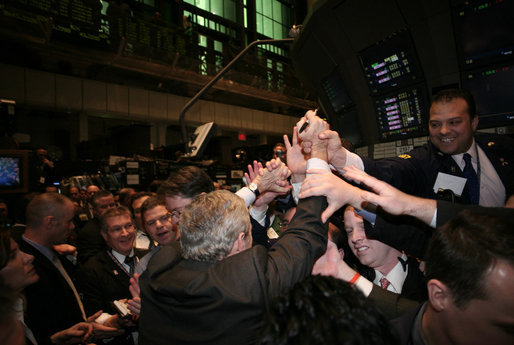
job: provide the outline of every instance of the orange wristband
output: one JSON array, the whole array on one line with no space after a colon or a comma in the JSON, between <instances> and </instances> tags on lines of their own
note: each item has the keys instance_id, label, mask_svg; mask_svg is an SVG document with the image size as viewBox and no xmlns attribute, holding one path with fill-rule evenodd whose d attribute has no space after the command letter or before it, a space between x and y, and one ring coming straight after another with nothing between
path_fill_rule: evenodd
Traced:
<instances>
[{"instance_id":1,"label":"orange wristband","mask_svg":"<svg viewBox=\"0 0 514 345\"><path fill-rule=\"evenodd\" d=\"M352 278L349 282L350 285L353 285L358 279L361 275L357 272Z\"/></svg>"}]
</instances>

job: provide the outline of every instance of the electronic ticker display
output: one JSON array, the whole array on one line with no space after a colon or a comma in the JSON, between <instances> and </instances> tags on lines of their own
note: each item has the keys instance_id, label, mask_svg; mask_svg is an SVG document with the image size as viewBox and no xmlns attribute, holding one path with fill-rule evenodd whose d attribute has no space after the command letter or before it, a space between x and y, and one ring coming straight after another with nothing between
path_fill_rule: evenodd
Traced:
<instances>
[{"instance_id":1,"label":"electronic ticker display","mask_svg":"<svg viewBox=\"0 0 514 345\"><path fill-rule=\"evenodd\" d=\"M400 90L377 98L374 100L376 112L378 117L379 131L381 140L390 140L409 137L421 134L426 128L428 107L426 97L425 86L420 84L414 87Z\"/></svg>"},{"instance_id":2,"label":"electronic ticker display","mask_svg":"<svg viewBox=\"0 0 514 345\"><path fill-rule=\"evenodd\" d=\"M366 78L372 94L377 94L390 91L392 89L405 86L420 81L423 77L413 44L408 31L403 31L393 35L360 52L359 55L364 72Z\"/></svg>"}]
</instances>

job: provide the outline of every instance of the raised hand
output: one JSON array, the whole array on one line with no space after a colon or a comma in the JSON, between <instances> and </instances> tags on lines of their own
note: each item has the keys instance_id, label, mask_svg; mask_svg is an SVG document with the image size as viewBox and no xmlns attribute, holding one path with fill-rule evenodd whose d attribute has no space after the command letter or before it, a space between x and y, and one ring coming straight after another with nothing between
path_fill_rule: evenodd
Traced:
<instances>
[{"instance_id":1,"label":"raised hand","mask_svg":"<svg viewBox=\"0 0 514 345\"><path fill-rule=\"evenodd\" d=\"M322 214L321 218L323 222L327 221L333 213L346 204L350 204L355 207L360 209L363 200L361 196L362 190L349 184L329 171L322 169L310 169L306 172L311 175L305 179L299 194L299 198L304 198L312 196L320 196L322 195L327 197L328 207Z\"/></svg>"}]
</instances>

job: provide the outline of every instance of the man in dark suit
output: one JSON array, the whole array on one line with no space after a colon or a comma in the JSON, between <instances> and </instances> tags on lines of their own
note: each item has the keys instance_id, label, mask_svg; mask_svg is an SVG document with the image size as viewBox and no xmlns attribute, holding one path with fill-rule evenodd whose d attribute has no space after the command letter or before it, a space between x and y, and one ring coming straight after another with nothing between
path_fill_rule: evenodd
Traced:
<instances>
[{"instance_id":1,"label":"man in dark suit","mask_svg":"<svg viewBox=\"0 0 514 345\"><path fill-rule=\"evenodd\" d=\"M442 91L434 96L430 110L429 126L430 143L399 156L375 161L367 158L362 158L341 147L339 135L333 131L320 134L323 138L329 139L329 162L341 172L343 168L353 165L409 194L432 199L451 199L459 203L501 207L506 203L506 189L514 182L514 140L507 136L487 134L475 134L478 124L478 117L475 111L475 105L472 95L464 90L451 89ZM309 111L305 117L310 117L310 121L322 121ZM462 190L457 187L459 185L464 186ZM470 163L466 163L469 156Z\"/></svg>"},{"instance_id":2,"label":"man in dark suit","mask_svg":"<svg viewBox=\"0 0 514 345\"><path fill-rule=\"evenodd\" d=\"M36 283L29 286L25 289L25 295L27 300L26 323L33 332L35 337L43 343L53 334L61 330L83 321L94 322L98 315L87 318L73 280L74 276L74 269L69 261L57 254L52 246L64 243L74 226L73 221L74 211L72 202L67 198L57 193L44 193L33 198L28 205L26 218L27 226L19 246L22 251L35 257L33 263L37 274L40 278ZM117 330L94 323L96 333L100 338L103 334L109 336L121 333Z\"/></svg>"},{"instance_id":3,"label":"man in dark suit","mask_svg":"<svg viewBox=\"0 0 514 345\"><path fill-rule=\"evenodd\" d=\"M117 312L112 303L115 300L131 298L129 290L130 283L129 281L133 274L135 266L140 258L145 253L141 252L135 253L134 247L135 233L135 226L129 210L122 206L117 206L105 212L101 218L101 236L107 245L107 249L98 253L78 269L77 276L77 285L83 297L85 310L89 313L100 310L113 315Z\"/></svg>"},{"instance_id":4,"label":"man in dark suit","mask_svg":"<svg viewBox=\"0 0 514 345\"><path fill-rule=\"evenodd\" d=\"M514 343L514 335L512 331L514 324L513 314L514 306L514 251L513 214L508 218L490 216L483 213L474 213L466 211L439 228L432 239L426 257L427 286L429 294L429 299L416 310L392 321L401 338L401 344L425 345L430 344L453 344L457 345L480 344L487 344L505 345Z\"/></svg>"},{"instance_id":5,"label":"man in dark suit","mask_svg":"<svg viewBox=\"0 0 514 345\"><path fill-rule=\"evenodd\" d=\"M100 219L104 213L115 206L114 197L109 191L102 190L93 194L90 200L93 210L94 218L88 221L81 230L77 233L76 245L78 254L77 259L78 264L83 264L87 262L87 260L99 252L107 249L106 244L100 233Z\"/></svg>"},{"instance_id":6,"label":"man in dark suit","mask_svg":"<svg viewBox=\"0 0 514 345\"><path fill-rule=\"evenodd\" d=\"M78 269L77 276L77 286L83 297L86 312L92 312L98 310L104 311L99 318L105 325L113 325L130 329L133 324L128 321L124 323L118 322L117 310L112 302L132 298L129 290L130 280L134 273L135 267L140 257L144 255L147 251L135 251L134 247L135 235L135 226L130 211L122 206L116 206L106 211L101 217L101 236L107 245L107 249L99 252ZM113 340L109 344L133 344L131 331Z\"/></svg>"},{"instance_id":7,"label":"man in dark suit","mask_svg":"<svg viewBox=\"0 0 514 345\"><path fill-rule=\"evenodd\" d=\"M177 343L184 344L200 343L207 344L252 344L256 342L263 325L263 317L272 298L287 290L310 273L313 262L325 250L327 239L327 225L321 222L320 213L327 203L323 197L306 199L301 202L288 230L269 251L263 246L252 246L250 219L244 201L228 191L215 191L197 196L182 211L179 228L181 233L180 244L176 243L163 247L154 256L140 279L142 305L141 310L139 344L148 345ZM274 160L270 164L274 170L267 170L252 182L257 185L271 174L288 178L283 173L286 168L280 160ZM328 169L326 162L326 145L321 144L313 150L311 162L318 162ZM268 186L277 186L272 179ZM258 187L261 192L269 189Z\"/></svg>"}]
</instances>

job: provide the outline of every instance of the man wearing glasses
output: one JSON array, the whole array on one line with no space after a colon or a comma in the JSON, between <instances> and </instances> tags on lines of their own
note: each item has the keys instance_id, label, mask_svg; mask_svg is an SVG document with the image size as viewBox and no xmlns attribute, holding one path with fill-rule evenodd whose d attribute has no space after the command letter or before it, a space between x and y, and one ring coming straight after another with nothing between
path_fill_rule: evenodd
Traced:
<instances>
[{"instance_id":1,"label":"man wearing glasses","mask_svg":"<svg viewBox=\"0 0 514 345\"><path fill-rule=\"evenodd\" d=\"M108 210L101 218L101 234L107 245L108 249L98 253L79 269L77 278L79 290L83 295L85 310L103 310L104 314L99 318L109 325L114 320L120 320L114 316L119 311L113 306L113 301L132 298L129 290L130 278L134 275L135 267L139 260L146 252L134 249L135 227L130 211L122 206L117 206ZM132 340L129 333L121 343L131 344Z\"/></svg>"}]
</instances>

